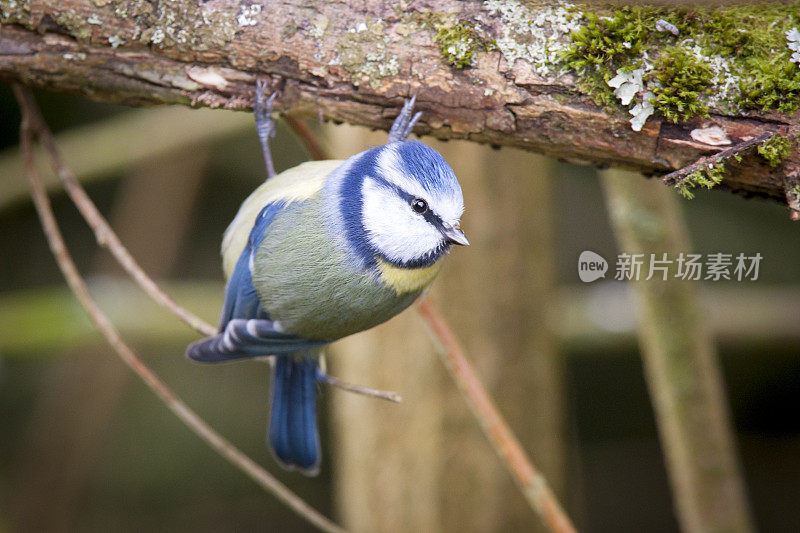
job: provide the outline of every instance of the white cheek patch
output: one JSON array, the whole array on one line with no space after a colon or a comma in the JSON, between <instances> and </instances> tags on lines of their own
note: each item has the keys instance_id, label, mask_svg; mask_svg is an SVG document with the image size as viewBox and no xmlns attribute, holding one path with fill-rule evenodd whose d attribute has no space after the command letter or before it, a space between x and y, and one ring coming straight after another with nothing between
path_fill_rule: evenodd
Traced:
<instances>
[{"instance_id":1,"label":"white cheek patch","mask_svg":"<svg viewBox=\"0 0 800 533\"><path fill-rule=\"evenodd\" d=\"M366 179L362 188L364 226L370 243L388 259L394 262L409 262L420 258L436 249L442 242L443 238L439 231L430 224L421 216L413 212L407 202L400 198L395 191L380 185L371 179Z\"/></svg>"}]
</instances>

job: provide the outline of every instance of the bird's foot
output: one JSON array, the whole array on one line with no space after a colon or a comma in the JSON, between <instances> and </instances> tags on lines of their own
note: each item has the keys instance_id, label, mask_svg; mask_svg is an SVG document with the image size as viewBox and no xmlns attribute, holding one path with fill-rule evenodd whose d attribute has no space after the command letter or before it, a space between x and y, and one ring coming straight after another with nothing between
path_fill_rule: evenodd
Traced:
<instances>
[{"instance_id":1,"label":"bird's foot","mask_svg":"<svg viewBox=\"0 0 800 533\"><path fill-rule=\"evenodd\" d=\"M414 107L416 96L415 94L410 100L406 100L399 114L396 118L390 130L387 143L406 140L410 134L414 126L422 115L421 111L414 113Z\"/></svg>"},{"instance_id":2,"label":"bird's foot","mask_svg":"<svg viewBox=\"0 0 800 533\"><path fill-rule=\"evenodd\" d=\"M256 81L256 91L254 107L254 112L257 131L261 145L267 171L267 177L270 178L275 175L274 167L269 146L269 139L275 136L275 123L271 116L273 108L273 104L277 93L273 92L267 99L266 94L267 82L260 79Z\"/></svg>"}]
</instances>

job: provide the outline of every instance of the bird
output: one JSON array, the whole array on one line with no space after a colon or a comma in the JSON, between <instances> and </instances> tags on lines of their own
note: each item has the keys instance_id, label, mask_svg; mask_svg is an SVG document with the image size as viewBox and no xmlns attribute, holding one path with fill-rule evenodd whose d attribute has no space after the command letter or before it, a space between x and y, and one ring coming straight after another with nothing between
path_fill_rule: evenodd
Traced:
<instances>
[{"instance_id":1,"label":"bird","mask_svg":"<svg viewBox=\"0 0 800 533\"><path fill-rule=\"evenodd\" d=\"M419 141L407 139L422 112L413 113L415 97L405 102L391 129L387 143L367 149L347 159L306 162L276 175L269 150L269 139L276 132L271 116L275 93L266 99L265 82L257 81L254 110L268 177L245 201L224 234L221 248L223 267L227 280L217 334L188 345L186 357L200 363L217 363L249 358L267 358L272 364L270 413L267 433L269 446L280 466L312 476L320 472L321 454L316 407L317 385L326 375L320 360L325 347L333 341L376 326L406 309L427 289L441 268L441 259L456 245L469 245L459 223L464 207L461 187L451 167L437 151Z\"/></svg>"}]
</instances>

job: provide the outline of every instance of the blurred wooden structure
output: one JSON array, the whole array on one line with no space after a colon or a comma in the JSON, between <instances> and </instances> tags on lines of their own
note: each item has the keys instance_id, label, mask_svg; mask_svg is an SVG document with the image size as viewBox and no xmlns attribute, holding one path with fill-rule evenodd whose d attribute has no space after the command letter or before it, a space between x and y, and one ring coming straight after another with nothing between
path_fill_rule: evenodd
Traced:
<instances>
[{"instance_id":1,"label":"blurred wooden structure","mask_svg":"<svg viewBox=\"0 0 800 533\"><path fill-rule=\"evenodd\" d=\"M714 341L702 312L693 286L696 282L676 279L677 263L670 263L664 280L657 273L650 281L644 278L654 256L674 258L691 247L677 196L660 183L633 179L630 172L609 169L601 174L610 216L621 252L643 255L642 277L636 276L630 283L638 298L640 319L639 338L646 379L657 422L672 487L676 514L683 531L690 533L717 531L746 533L754 530L743 477L738 459L726 392Z\"/></svg>"},{"instance_id":2,"label":"blurred wooden structure","mask_svg":"<svg viewBox=\"0 0 800 533\"><path fill-rule=\"evenodd\" d=\"M336 491L338 508L345 526L357 531L501 531L538 528L538 521L505 471L440 364L420 319L411 311L373 330L335 344L328 362L337 376L376 387L396 390L405 398L402 406L384 405L373 400L336 394L333 398ZM542 157L510 149L499 151L462 142L443 143L424 139L452 165L465 190L466 211L462 222L472 246L453 251L430 294L446 312L505 416L554 488L563 488L565 461L564 440L563 369L555 348L549 313L555 293L549 172L555 164ZM385 134L341 126L326 128L334 156L343 158L385 141Z\"/></svg>"}]
</instances>

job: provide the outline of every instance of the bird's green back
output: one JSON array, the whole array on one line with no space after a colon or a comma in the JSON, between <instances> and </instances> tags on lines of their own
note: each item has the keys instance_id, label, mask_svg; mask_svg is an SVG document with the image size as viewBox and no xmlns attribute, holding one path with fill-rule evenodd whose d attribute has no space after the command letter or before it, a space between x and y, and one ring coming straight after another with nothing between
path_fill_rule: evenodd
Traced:
<instances>
[{"instance_id":1,"label":"bird's green back","mask_svg":"<svg viewBox=\"0 0 800 533\"><path fill-rule=\"evenodd\" d=\"M229 279L244 248L258 213L268 204L276 201L291 202L304 200L319 192L323 186L328 175L345 162L341 160L308 161L283 172L266 181L251 193L241 206L236 216L224 233L221 249L225 277Z\"/></svg>"}]
</instances>

